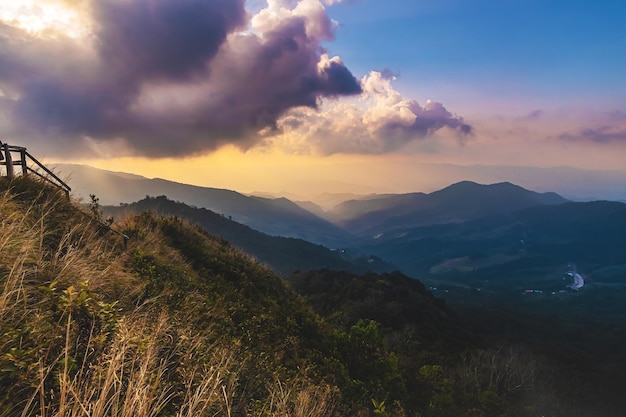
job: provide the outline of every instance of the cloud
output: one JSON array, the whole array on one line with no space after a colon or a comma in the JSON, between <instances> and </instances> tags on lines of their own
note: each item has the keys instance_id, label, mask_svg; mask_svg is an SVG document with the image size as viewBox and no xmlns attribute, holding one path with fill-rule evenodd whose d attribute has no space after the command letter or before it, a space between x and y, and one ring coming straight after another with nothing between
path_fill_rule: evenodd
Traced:
<instances>
[{"instance_id":1,"label":"cloud","mask_svg":"<svg viewBox=\"0 0 626 417\"><path fill-rule=\"evenodd\" d=\"M200 1L196 0L145 0L123 1L104 0L93 2L94 19L99 23L100 28L97 33L99 54L103 64L115 75L116 79L136 84L152 79L173 80L186 80L203 74L208 61L213 58L229 33L238 28L242 28L247 21L243 1L227 0Z\"/></svg>"},{"instance_id":2,"label":"cloud","mask_svg":"<svg viewBox=\"0 0 626 417\"><path fill-rule=\"evenodd\" d=\"M601 126L603 127L591 128L585 128L575 133L563 133L558 137L562 140L573 142L577 142L581 141L597 143L598 144L621 143L626 143L626 126Z\"/></svg>"},{"instance_id":3,"label":"cloud","mask_svg":"<svg viewBox=\"0 0 626 417\"><path fill-rule=\"evenodd\" d=\"M257 130L273 130L279 117L290 108L302 106L316 107L318 97L335 97L359 93L361 89L358 81L337 57L327 57L319 42L332 39L335 25L328 17L320 1L304 0L289 9L284 2L270 1L268 7L250 19L241 0L93 0L89 8L96 29L88 40L78 40L58 35L53 38L40 36L0 22L0 87L2 103L0 109L9 114L10 126L2 125L2 133L46 140L48 153L60 153L59 146L72 144L71 150L82 153L94 143L125 143L124 152L157 157L203 153L229 142L245 147L253 146L258 140Z\"/></svg>"},{"instance_id":4,"label":"cloud","mask_svg":"<svg viewBox=\"0 0 626 417\"><path fill-rule=\"evenodd\" d=\"M607 110L606 108L593 108L589 107L567 112L561 112L555 115L551 115L551 119L565 120L550 137L553 140L557 140L563 143L572 143L596 145L601 145L601 147L606 147L626 145L626 113L620 109Z\"/></svg>"},{"instance_id":5,"label":"cloud","mask_svg":"<svg viewBox=\"0 0 626 417\"><path fill-rule=\"evenodd\" d=\"M77 7L92 29L86 37L64 35L61 31L32 33L0 20L0 135L27 145L34 144L48 155L77 156L106 154L107 146L115 147L116 155L139 155L151 157L186 156L208 153L227 143L246 149L262 144L283 142L282 147L325 154L340 153L383 153L400 149L408 143L434 135L443 128L454 131L459 139L471 136L472 128L462 118L451 113L440 103L428 101L423 105L403 97L392 88L393 74L373 72L358 80L339 57L328 55L321 43L333 40L338 24L327 16L325 7L339 1L301 0L268 0L266 6L252 15L245 8L245 0L57 0L58 4Z\"/></svg>"},{"instance_id":6,"label":"cloud","mask_svg":"<svg viewBox=\"0 0 626 417\"><path fill-rule=\"evenodd\" d=\"M404 98L392 85L394 78L389 72L372 72L361 79L363 91L357 103L333 102L328 101L316 112L305 109L296 109L280 120L279 125L284 134L281 139L293 148L303 152L310 143L313 152L324 154L347 153L380 154L399 150L411 142L423 140L444 128L454 132L457 139L463 140L473 134L473 128L461 118L451 113L439 102L427 101L422 107L417 101Z\"/></svg>"},{"instance_id":7,"label":"cloud","mask_svg":"<svg viewBox=\"0 0 626 417\"><path fill-rule=\"evenodd\" d=\"M535 110L529 113L522 118L522 120L529 120L529 121L541 119L540 118L545 115L543 114L545 113L544 110L540 109L536 110Z\"/></svg>"}]
</instances>

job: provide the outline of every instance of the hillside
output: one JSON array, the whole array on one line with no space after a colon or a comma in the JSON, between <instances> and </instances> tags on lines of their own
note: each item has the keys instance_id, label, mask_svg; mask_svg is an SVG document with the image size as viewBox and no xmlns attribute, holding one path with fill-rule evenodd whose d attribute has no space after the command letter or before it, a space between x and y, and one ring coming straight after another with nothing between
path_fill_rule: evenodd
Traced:
<instances>
[{"instance_id":1,"label":"hillside","mask_svg":"<svg viewBox=\"0 0 626 417\"><path fill-rule=\"evenodd\" d=\"M10 183L0 178L0 211L2 215L0 277L2 288L0 307L0 409L3 415L89 416L207 415L279 415L278 397L287 408L306 398L308 411L320 416L333 414L339 407L335 378L322 366L333 344L330 329L275 275L246 257L223 240L174 218L161 218L146 214L130 217L115 226L130 237L126 251L120 238L83 214L61 194L28 179L19 178ZM288 386L290 393L279 391Z\"/></svg>"},{"instance_id":2,"label":"hillside","mask_svg":"<svg viewBox=\"0 0 626 417\"><path fill-rule=\"evenodd\" d=\"M209 233L219 236L258 261L269 266L275 271L282 274L289 274L297 270L307 271L314 269L327 268L335 270L343 270L362 273L370 271L379 272L389 272L396 268L379 258L360 255L351 256L345 251L337 250L333 251L323 246L314 244L301 239L271 236L234 221L224 216L203 208L192 207L184 203L171 201L164 196L153 198L148 197L136 202L119 206L109 206L103 207L104 215L122 218L130 214L137 214L147 211L163 216L175 216L200 226Z\"/></svg>"},{"instance_id":3,"label":"hillside","mask_svg":"<svg viewBox=\"0 0 626 417\"><path fill-rule=\"evenodd\" d=\"M161 179L150 179L135 175L102 170L83 165L58 164L57 168L63 176L69 177L75 194L88 201L88 196L95 191L103 205L115 205L134 202L149 196L165 195L175 201L181 201L189 205L208 209L219 214L225 215L232 219L269 235L298 238L327 246L332 248L342 246L351 241L351 236L336 226L322 219L284 198L275 199L258 197L250 197L231 190L194 186Z\"/></svg>"},{"instance_id":4,"label":"hillside","mask_svg":"<svg viewBox=\"0 0 626 417\"><path fill-rule=\"evenodd\" d=\"M0 274L3 289L0 298L0 387L0 407L3 415L88 416L208 415L225 416L280 416L288 414L313 416L368 415L373 405L393 415L401 415L406 403L409 415L428 409L428 402L410 403L419 387L420 398L430 398L438 388L424 379L424 385L407 391L394 354L385 346L375 321L360 322L347 329L335 328L321 319L276 275L235 250L229 243L175 217L159 217L148 212L122 219L114 226L130 238L126 250L120 237L84 215L65 195L24 177L12 181L0 180L0 212L2 216ZM459 398L457 407L484 406L476 396L470 403ZM445 360L445 355L430 358L433 367ZM93 206L93 213L99 216L99 207Z\"/></svg>"},{"instance_id":5,"label":"hillside","mask_svg":"<svg viewBox=\"0 0 626 417\"><path fill-rule=\"evenodd\" d=\"M419 340L423 349L427 346L441 348L441 342L445 339L444 332L450 332L456 334L447 340L460 340L464 331L462 323L442 299L437 298L419 281L397 272L381 274L371 273L360 275L344 271L340 272L323 269L314 271L297 272L287 277L290 286L298 293L305 297L310 305L326 319L339 326L349 328L364 319L374 321L380 325L383 334L403 333L405 338L415 338L414 342Z\"/></svg>"}]
</instances>

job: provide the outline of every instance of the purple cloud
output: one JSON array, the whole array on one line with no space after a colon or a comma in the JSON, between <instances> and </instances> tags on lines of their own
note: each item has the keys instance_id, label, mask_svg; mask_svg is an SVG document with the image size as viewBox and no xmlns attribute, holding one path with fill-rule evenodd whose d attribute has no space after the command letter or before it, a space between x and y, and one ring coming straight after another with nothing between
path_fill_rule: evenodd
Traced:
<instances>
[{"instance_id":1,"label":"purple cloud","mask_svg":"<svg viewBox=\"0 0 626 417\"><path fill-rule=\"evenodd\" d=\"M0 88L14 93L12 99L2 98L1 110L8 113L12 126L3 126L3 133L46 140L47 153L62 153L57 145L72 145L69 150L84 152L80 145L88 138L90 142L126 142L124 152L155 157L203 153L229 142L246 148L260 140L257 131L276 128L276 120L289 109L301 106L316 107L318 98L358 94L361 90L360 84L340 60L321 61L324 52L319 42L332 36L332 23L321 6L308 14L296 13L266 25L263 32L242 32L250 22L242 0L137 0L131 1L93 0L91 6L96 27L91 50L69 38L41 38L0 23Z\"/></svg>"},{"instance_id":2,"label":"purple cloud","mask_svg":"<svg viewBox=\"0 0 626 417\"><path fill-rule=\"evenodd\" d=\"M626 142L626 128L619 126L604 126L597 128L586 128L574 133L565 133L559 136L560 140L573 141L587 141L600 144L606 144L618 142Z\"/></svg>"},{"instance_id":3,"label":"purple cloud","mask_svg":"<svg viewBox=\"0 0 626 417\"><path fill-rule=\"evenodd\" d=\"M457 139L464 140L473 135L473 128L460 117L449 112L441 103L429 101L422 107L417 101L406 99L392 87L393 75L373 71L361 80L363 90L358 104L340 102L328 102L318 111L295 109L279 120L280 129L286 134L280 139L286 140L289 146L300 152L312 148L313 152L325 155L340 153L365 154L381 154L400 150L411 142L424 140L443 129L454 132Z\"/></svg>"},{"instance_id":4,"label":"purple cloud","mask_svg":"<svg viewBox=\"0 0 626 417\"><path fill-rule=\"evenodd\" d=\"M409 107L416 117L415 121L411 127L411 130L417 133L421 136L425 136L433 133L441 128L446 127L457 130L462 136L466 136L472 134L472 127L464 122L463 118L452 114L441 103L429 101L423 108L417 102L412 101Z\"/></svg>"},{"instance_id":5,"label":"purple cloud","mask_svg":"<svg viewBox=\"0 0 626 417\"><path fill-rule=\"evenodd\" d=\"M154 157L184 156L206 153L230 142L244 150L270 138L281 140L286 132L302 138L320 153L383 153L397 150L409 142L430 136L445 128L455 131L459 139L471 136L474 129L459 116L452 114L440 103L428 101L424 106L401 96L390 84L395 77L391 71L373 72L358 81L340 58L327 55L320 43L332 40L336 26L322 5L337 2L311 0L272 2L253 16L245 11L245 0L86 0L94 28L88 40L78 40L60 35L43 37L0 23L0 133L8 139L36 145L48 155L81 155L114 146L114 154ZM339 100L324 100L359 95L364 105L350 108ZM327 112L328 102L338 105Z\"/></svg>"},{"instance_id":6,"label":"purple cloud","mask_svg":"<svg viewBox=\"0 0 626 417\"><path fill-rule=\"evenodd\" d=\"M544 111L541 109L537 109L539 110L535 110L527 114L523 119L528 120L537 120L541 118L544 114Z\"/></svg>"},{"instance_id":7,"label":"purple cloud","mask_svg":"<svg viewBox=\"0 0 626 417\"><path fill-rule=\"evenodd\" d=\"M208 1L188 0L140 0L128 1L100 0L93 2L94 16L100 26L97 36L99 53L104 65L119 78L139 82L155 78L161 78L167 80L186 80L205 73L207 63L217 52L229 33L238 28L242 28L248 22L243 1L231 0L212 0Z\"/></svg>"}]
</instances>

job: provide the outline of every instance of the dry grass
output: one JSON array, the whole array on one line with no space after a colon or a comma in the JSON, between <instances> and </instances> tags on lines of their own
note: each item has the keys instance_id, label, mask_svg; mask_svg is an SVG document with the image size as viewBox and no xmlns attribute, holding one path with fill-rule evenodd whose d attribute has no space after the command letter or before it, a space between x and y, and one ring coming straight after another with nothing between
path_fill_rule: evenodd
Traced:
<instances>
[{"instance_id":1,"label":"dry grass","mask_svg":"<svg viewBox=\"0 0 626 417\"><path fill-rule=\"evenodd\" d=\"M223 340L211 334L211 323L206 323L202 334L196 334L185 322L185 311L176 316L162 312L154 300L144 301L142 305L135 305L146 284L124 266L135 246L149 250L186 271L185 260L181 255L163 247L161 234L151 224L129 219L122 226L136 230L137 236L127 252L121 252L118 245L87 217L72 214L67 202L39 195L32 200L15 198L11 191L0 192L0 357L0 416L81 417L148 417L163 415L180 417L211 416L232 416L236 406L240 413L255 408L249 415L262 416L324 417L331 415L336 405L337 393L333 388L316 386L302 379L271 385L267 399L253 407L242 404L243 394L237 392L237 377L243 361L236 342L228 340L229 346L206 340ZM60 222L58 212L65 213Z\"/></svg>"},{"instance_id":2,"label":"dry grass","mask_svg":"<svg viewBox=\"0 0 626 417\"><path fill-rule=\"evenodd\" d=\"M103 417L107 416L128 417L155 417L182 394L176 391L172 366L181 348L181 340L174 340L173 330L166 315L161 315L155 319L148 314L137 313L120 320L118 331L108 350L92 366L83 363L79 372L72 372L68 364L69 348L65 350L64 364L57 376L58 385L56 398L48 395L47 378L42 377L39 385L21 414L23 416L36 415L54 417ZM228 375L229 357L226 353L217 355L213 363L207 365L210 372L203 372L198 382L193 376L187 380L186 389L177 416L199 416L208 415L207 410L227 410L231 400L227 391L228 383L221 375ZM198 374L197 370L186 370L187 375L194 376ZM53 369L42 369L42 376Z\"/></svg>"},{"instance_id":3,"label":"dry grass","mask_svg":"<svg viewBox=\"0 0 626 417\"><path fill-rule=\"evenodd\" d=\"M255 417L318 417L335 415L338 403L338 392L334 387L314 385L304 377L298 377L286 383L277 380L268 388L270 395L267 402L259 409L252 413Z\"/></svg>"}]
</instances>

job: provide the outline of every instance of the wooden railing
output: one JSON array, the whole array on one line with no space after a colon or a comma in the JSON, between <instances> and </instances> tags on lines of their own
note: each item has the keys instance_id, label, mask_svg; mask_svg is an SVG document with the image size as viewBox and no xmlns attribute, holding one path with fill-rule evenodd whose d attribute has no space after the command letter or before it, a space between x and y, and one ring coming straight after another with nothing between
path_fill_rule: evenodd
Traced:
<instances>
[{"instance_id":1,"label":"wooden railing","mask_svg":"<svg viewBox=\"0 0 626 417\"><path fill-rule=\"evenodd\" d=\"M6 166L6 176L12 179L15 175L15 167L21 167L21 172L24 177L30 173L39 177L64 191L69 200L71 187L62 180L29 153L25 147L16 146L0 142L0 165ZM37 167L35 168L29 167L29 161ZM18 154L20 159L15 159L13 154ZM39 171L40 169L43 173Z\"/></svg>"},{"instance_id":2,"label":"wooden railing","mask_svg":"<svg viewBox=\"0 0 626 417\"><path fill-rule=\"evenodd\" d=\"M10 179L15 177L15 168L20 166L22 176L27 176L30 172L63 191L69 200L71 187L45 166L29 153L28 154L27 148L0 142L0 166L6 166L6 176ZM124 241L124 248L126 249L129 237L126 235L114 229L109 225L87 213L82 213L99 223L100 225L105 227L110 231L123 237ZM29 161L36 166L34 168L29 167ZM19 154L19 159L14 158L14 154Z\"/></svg>"}]
</instances>

